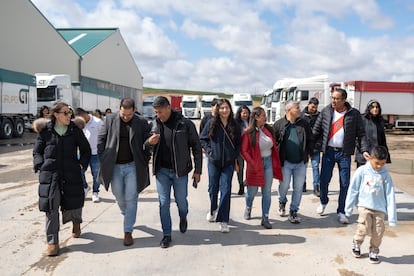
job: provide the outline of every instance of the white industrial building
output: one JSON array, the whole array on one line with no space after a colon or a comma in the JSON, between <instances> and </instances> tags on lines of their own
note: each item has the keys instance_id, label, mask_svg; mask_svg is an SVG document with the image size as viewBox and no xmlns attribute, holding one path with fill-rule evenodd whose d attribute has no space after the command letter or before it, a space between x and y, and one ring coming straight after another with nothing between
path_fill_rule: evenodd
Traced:
<instances>
[{"instance_id":1,"label":"white industrial building","mask_svg":"<svg viewBox=\"0 0 414 276\"><path fill-rule=\"evenodd\" d=\"M0 5L0 34L2 38L0 44L0 68L34 75L35 73L69 74L73 83L79 83L82 89L97 90L97 93L114 93L120 98L129 96L135 98L139 111L142 106L142 96L143 78L118 28L70 29L56 29L29 0L1 0ZM97 103L97 108L105 109Z\"/></svg>"}]
</instances>

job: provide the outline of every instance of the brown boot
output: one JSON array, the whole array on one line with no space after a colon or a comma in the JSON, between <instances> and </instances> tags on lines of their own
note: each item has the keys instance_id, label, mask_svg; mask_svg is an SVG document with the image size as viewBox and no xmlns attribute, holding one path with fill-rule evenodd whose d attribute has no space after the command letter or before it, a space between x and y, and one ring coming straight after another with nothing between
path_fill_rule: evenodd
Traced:
<instances>
[{"instance_id":1,"label":"brown boot","mask_svg":"<svg viewBox=\"0 0 414 276\"><path fill-rule=\"evenodd\" d=\"M59 244L48 244L47 250L46 252L48 256L57 256L59 252Z\"/></svg>"},{"instance_id":2,"label":"brown boot","mask_svg":"<svg viewBox=\"0 0 414 276\"><path fill-rule=\"evenodd\" d=\"M124 237L124 245L127 246L131 246L133 243L132 233L128 232L125 232Z\"/></svg>"},{"instance_id":3,"label":"brown boot","mask_svg":"<svg viewBox=\"0 0 414 276\"><path fill-rule=\"evenodd\" d=\"M72 237L74 238L78 238L80 237L81 231L80 224L78 223L73 223L72 233Z\"/></svg>"}]
</instances>

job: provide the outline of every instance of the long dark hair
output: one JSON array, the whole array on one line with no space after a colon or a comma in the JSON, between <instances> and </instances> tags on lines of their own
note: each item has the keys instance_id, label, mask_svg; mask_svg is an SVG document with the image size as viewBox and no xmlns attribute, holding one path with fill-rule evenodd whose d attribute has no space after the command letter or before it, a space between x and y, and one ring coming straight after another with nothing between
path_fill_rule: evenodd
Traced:
<instances>
[{"instance_id":1,"label":"long dark hair","mask_svg":"<svg viewBox=\"0 0 414 276\"><path fill-rule=\"evenodd\" d=\"M250 118L249 127L247 131L247 134L251 136L252 147L256 147L256 135L259 130L257 126L257 122L256 117L258 117L262 115L265 111L262 107L258 106L258 107L253 108L252 113L251 111ZM263 127L267 129L272 135L273 139L274 137L274 131L272 127L268 124L266 122Z\"/></svg>"},{"instance_id":2,"label":"long dark hair","mask_svg":"<svg viewBox=\"0 0 414 276\"><path fill-rule=\"evenodd\" d=\"M215 133L217 127L220 127L220 124L223 125L220 118L219 111L220 107L224 104L228 105L230 109L230 114L228 119L227 128L229 131L229 136L233 141L236 135L236 122L234 118L234 116L231 105L228 99L217 99L217 104L215 108L216 116L214 116L209 130L209 138L211 139L214 137Z\"/></svg>"},{"instance_id":3,"label":"long dark hair","mask_svg":"<svg viewBox=\"0 0 414 276\"><path fill-rule=\"evenodd\" d=\"M236 113L235 118L237 122L241 122L242 121L241 116L241 114L243 110L247 110L248 112L248 119L250 116L251 112L248 106L244 105L243 105L239 107Z\"/></svg>"},{"instance_id":4,"label":"long dark hair","mask_svg":"<svg viewBox=\"0 0 414 276\"><path fill-rule=\"evenodd\" d=\"M368 119L372 120L381 121L382 121L382 109L380 103L376 100L370 100L367 105L366 108L364 116ZM374 104L375 102L378 106L379 112L377 116L373 117L371 114L372 105Z\"/></svg>"}]
</instances>

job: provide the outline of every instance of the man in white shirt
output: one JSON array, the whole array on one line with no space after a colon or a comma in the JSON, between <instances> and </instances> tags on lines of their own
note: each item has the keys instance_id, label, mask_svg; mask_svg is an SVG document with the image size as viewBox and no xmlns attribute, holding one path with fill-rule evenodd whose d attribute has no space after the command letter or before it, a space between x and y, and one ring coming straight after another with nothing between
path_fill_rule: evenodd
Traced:
<instances>
[{"instance_id":1,"label":"man in white shirt","mask_svg":"<svg viewBox=\"0 0 414 276\"><path fill-rule=\"evenodd\" d=\"M365 132L360 112L354 108L346 101L347 97L347 93L344 89L336 88L333 92L331 98L331 105L326 106L321 112L317 119L313 128L314 137L317 142L320 138L322 142L321 148L323 153L320 178L320 204L316 210L321 216L324 212L327 204L329 200L328 195L328 186L331 180L334 166L338 164L340 180L340 188L337 212L339 222L343 224L349 223L344 211L347 192L350 182L351 158L355 151L356 138L358 137L361 142L361 149L366 159L369 159L368 149L364 138Z\"/></svg>"},{"instance_id":2,"label":"man in white shirt","mask_svg":"<svg viewBox=\"0 0 414 276\"><path fill-rule=\"evenodd\" d=\"M92 202L96 203L100 201L99 194L99 188L100 184L98 180L98 174L100 166L99 161L97 150L97 142L98 134L99 130L103 124L102 120L90 114L82 108L76 108L75 115L80 117L86 122L85 127L83 130L86 137L89 142L91 148L92 154L89 164L91 172L93 179L93 187ZM85 193L85 198L87 193L90 189L86 181L85 174L87 168L83 168L82 171L84 183Z\"/></svg>"}]
</instances>

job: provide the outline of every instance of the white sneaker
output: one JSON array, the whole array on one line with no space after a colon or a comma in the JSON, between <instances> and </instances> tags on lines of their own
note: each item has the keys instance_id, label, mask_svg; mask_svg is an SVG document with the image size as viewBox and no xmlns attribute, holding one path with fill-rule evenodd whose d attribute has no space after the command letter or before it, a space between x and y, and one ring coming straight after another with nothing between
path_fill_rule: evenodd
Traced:
<instances>
[{"instance_id":1,"label":"white sneaker","mask_svg":"<svg viewBox=\"0 0 414 276\"><path fill-rule=\"evenodd\" d=\"M225 222L221 222L220 225L220 232L223 233L229 233L230 231L228 224Z\"/></svg>"},{"instance_id":2,"label":"white sneaker","mask_svg":"<svg viewBox=\"0 0 414 276\"><path fill-rule=\"evenodd\" d=\"M84 188L84 193L86 199L87 194L91 189L88 185L87 188Z\"/></svg>"},{"instance_id":3,"label":"white sneaker","mask_svg":"<svg viewBox=\"0 0 414 276\"><path fill-rule=\"evenodd\" d=\"M100 201L100 200L99 196L97 192L93 192L92 197L92 202L96 203Z\"/></svg>"},{"instance_id":4,"label":"white sneaker","mask_svg":"<svg viewBox=\"0 0 414 276\"><path fill-rule=\"evenodd\" d=\"M316 212L321 215L324 213L326 206L326 204L321 204L317 207Z\"/></svg>"},{"instance_id":5,"label":"white sneaker","mask_svg":"<svg viewBox=\"0 0 414 276\"><path fill-rule=\"evenodd\" d=\"M343 213L338 213L338 219L340 223L344 224L348 224L349 222L349 221L345 214Z\"/></svg>"},{"instance_id":6,"label":"white sneaker","mask_svg":"<svg viewBox=\"0 0 414 276\"><path fill-rule=\"evenodd\" d=\"M206 220L210 222L215 222L217 215L217 210L214 210L212 215L211 212L208 212L207 217L206 215Z\"/></svg>"}]
</instances>

